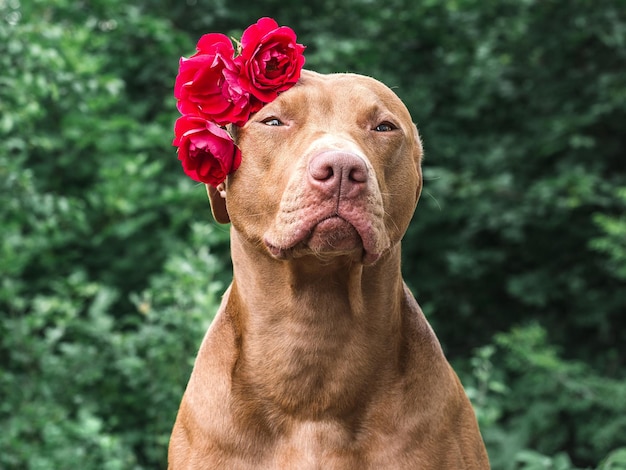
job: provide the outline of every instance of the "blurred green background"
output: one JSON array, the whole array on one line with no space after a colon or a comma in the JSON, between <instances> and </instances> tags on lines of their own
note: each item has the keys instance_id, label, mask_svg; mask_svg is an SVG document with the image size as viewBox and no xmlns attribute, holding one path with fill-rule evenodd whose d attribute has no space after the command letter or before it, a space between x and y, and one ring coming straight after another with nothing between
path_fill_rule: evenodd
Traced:
<instances>
[{"instance_id":1,"label":"blurred green background","mask_svg":"<svg viewBox=\"0 0 626 470\"><path fill-rule=\"evenodd\" d=\"M404 243L404 273L473 401L494 469L626 469L626 0L398 0L376 1L195 0L0 0L0 469L164 469L169 433L198 347L230 277L227 227L212 222L204 188L184 176L171 143L176 112L172 91L180 55L190 56L200 35L213 30L235 36L263 15L293 28L306 48L307 67L321 72L356 72L374 76L393 88L408 105L425 141L424 193Z\"/></svg>"}]
</instances>

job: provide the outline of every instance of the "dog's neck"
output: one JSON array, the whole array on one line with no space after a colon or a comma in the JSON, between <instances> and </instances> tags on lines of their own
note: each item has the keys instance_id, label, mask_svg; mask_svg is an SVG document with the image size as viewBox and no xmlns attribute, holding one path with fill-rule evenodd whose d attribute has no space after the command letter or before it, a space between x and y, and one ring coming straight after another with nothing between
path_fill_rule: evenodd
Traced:
<instances>
[{"instance_id":1,"label":"dog's neck","mask_svg":"<svg viewBox=\"0 0 626 470\"><path fill-rule=\"evenodd\" d=\"M402 312L405 295L400 269L400 248L399 243L387 252L371 267L345 259L321 261L313 257L305 257L292 260L278 261L264 254L232 229L231 242L234 276L229 300L236 308L230 309L239 317L232 320L239 330L241 348L234 379L250 393L256 391L272 403L264 403L264 407L275 405L287 414L309 415L313 419L329 414L338 415L354 413L356 404L368 402L365 398L373 393L379 380L386 378L399 366L402 345L398 343L402 326Z\"/></svg>"}]
</instances>

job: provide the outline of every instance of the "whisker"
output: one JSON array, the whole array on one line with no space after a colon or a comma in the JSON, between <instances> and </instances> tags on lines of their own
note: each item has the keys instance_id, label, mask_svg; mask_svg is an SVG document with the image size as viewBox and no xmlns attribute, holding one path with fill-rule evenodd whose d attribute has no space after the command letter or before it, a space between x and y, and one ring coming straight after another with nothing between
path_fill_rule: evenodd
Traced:
<instances>
[{"instance_id":1,"label":"whisker","mask_svg":"<svg viewBox=\"0 0 626 470\"><path fill-rule=\"evenodd\" d=\"M432 199L435 203L440 211L442 211L442 208L440 204L434 195L433 195L428 191L423 191L424 194Z\"/></svg>"}]
</instances>

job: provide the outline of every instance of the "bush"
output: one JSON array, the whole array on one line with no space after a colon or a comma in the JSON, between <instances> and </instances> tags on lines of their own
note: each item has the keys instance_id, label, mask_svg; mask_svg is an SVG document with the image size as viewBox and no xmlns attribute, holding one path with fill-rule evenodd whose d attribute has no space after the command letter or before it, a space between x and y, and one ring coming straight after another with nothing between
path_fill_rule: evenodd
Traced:
<instances>
[{"instance_id":1,"label":"bush","mask_svg":"<svg viewBox=\"0 0 626 470\"><path fill-rule=\"evenodd\" d=\"M209 215L204 188L186 181L170 169L179 170L169 138L174 109L166 105L163 90L153 96L153 103L132 100L129 83L112 54L104 23L71 2L33 2L21 10L0 14L0 127L4 144L0 150L0 312L1 402L0 468L75 468L122 469L159 467L165 460L166 445L195 351L217 305L224 263L205 248L207 243L223 247L228 234L209 225L191 225L192 213L208 221ZM144 41L152 38L166 50L176 45L176 35L166 30L166 21L137 16L132 7L119 6L126 22L114 31L126 40L138 25ZM176 59L161 57L169 76L175 75ZM12 2L4 2L2 9L14 8Z\"/></svg>"},{"instance_id":2,"label":"bush","mask_svg":"<svg viewBox=\"0 0 626 470\"><path fill-rule=\"evenodd\" d=\"M185 179L171 147L171 127L177 115L171 90L180 55L190 55L200 34L216 30L238 37L244 27L265 14L293 27L306 48L307 67L321 72L352 71L375 76L394 88L410 108L425 141L425 191L404 243L404 273L469 390L495 468L624 468L625 341L626 261L626 161L623 157L626 87L622 65L626 56L626 12L616 0L478 2L474 0L412 2L407 0L288 3L278 0L189 2L32 0L0 2L0 321L0 423L0 468L55 468L163 468L168 435L197 348L229 277L227 230L211 224L204 188Z\"/></svg>"},{"instance_id":3,"label":"bush","mask_svg":"<svg viewBox=\"0 0 626 470\"><path fill-rule=\"evenodd\" d=\"M216 276L224 267L206 248L206 242L223 240L224 235L208 224L195 224L191 244L171 254L161 275L154 277L147 289L132 298L136 309L125 313L121 321L111 308L117 297L116 292L101 284L89 281L84 273L78 272L50 286L51 294L37 294L29 299L15 296L9 314L0 317L1 347L3 370L0 382L3 398L0 415L4 431L0 437L0 467L9 469L14 468L45 469L72 468L81 461L81 468L134 469L159 467L166 459L165 453L176 411L192 366L193 356L219 303L219 296L226 286Z\"/></svg>"},{"instance_id":4,"label":"bush","mask_svg":"<svg viewBox=\"0 0 626 470\"><path fill-rule=\"evenodd\" d=\"M554 346L549 342L545 329L536 323L495 335L494 344L477 348L471 361L471 370L465 370L463 375L468 395L474 404L481 429L491 457L493 467L498 469L575 468L572 461L585 465L595 460L595 456L613 453L608 462L622 462L625 446L626 424L626 383L622 380L610 379L599 374L582 362L563 359Z\"/></svg>"}]
</instances>

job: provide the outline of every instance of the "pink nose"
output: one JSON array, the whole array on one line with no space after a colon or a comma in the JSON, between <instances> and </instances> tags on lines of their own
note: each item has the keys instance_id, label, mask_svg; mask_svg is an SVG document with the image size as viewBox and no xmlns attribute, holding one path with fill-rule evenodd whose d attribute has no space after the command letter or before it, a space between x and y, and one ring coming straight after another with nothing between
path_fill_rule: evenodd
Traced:
<instances>
[{"instance_id":1,"label":"pink nose","mask_svg":"<svg viewBox=\"0 0 626 470\"><path fill-rule=\"evenodd\" d=\"M314 187L329 195L339 195L342 197L353 197L365 189L368 178L368 172L364 160L355 154L346 151L336 150L329 150L320 153L312 157L309 163L308 169L309 175L309 184Z\"/></svg>"}]
</instances>

